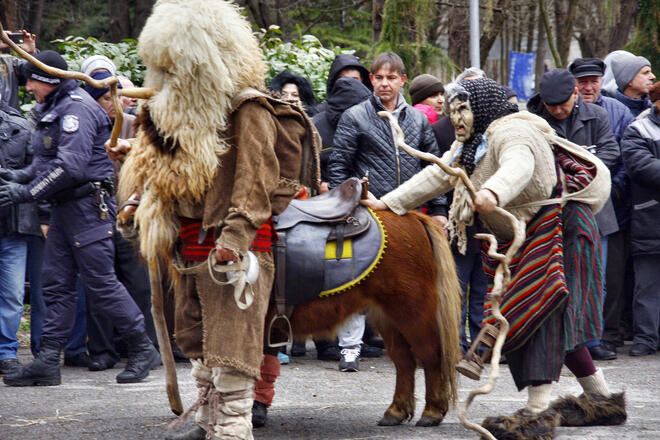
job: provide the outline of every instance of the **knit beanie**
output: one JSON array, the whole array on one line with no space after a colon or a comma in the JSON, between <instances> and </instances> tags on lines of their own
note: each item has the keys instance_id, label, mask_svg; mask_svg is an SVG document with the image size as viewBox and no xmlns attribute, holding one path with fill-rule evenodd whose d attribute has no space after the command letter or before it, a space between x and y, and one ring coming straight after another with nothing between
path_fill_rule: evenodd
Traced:
<instances>
[{"instance_id":1,"label":"knit beanie","mask_svg":"<svg viewBox=\"0 0 660 440\"><path fill-rule=\"evenodd\" d=\"M42 70L32 63L27 63L25 70L26 76L31 79L53 85L57 85L61 83L62 79L59 77L46 72ZM56 52L51 50L46 50L35 55L36 59L49 66L63 70L67 70L68 68L66 61Z\"/></svg>"},{"instance_id":2,"label":"knit beanie","mask_svg":"<svg viewBox=\"0 0 660 440\"><path fill-rule=\"evenodd\" d=\"M106 70L115 76L116 71L116 67L114 63L107 57L103 55L94 55L84 60L82 64L80 69L83 74L89 75L96 70L100 70L101 69Z\"/></svg>"},{"instance_id":3,"label":"knit beanie","mask_svg":"<svg viewBox=\"0 0 660 440\"><path fill-rule=\"evenodd\" d=\"M418 103L431 96L444 92L444 88L442 82L435 76L428 74L423 74L414 78L412 81L409 89L413 106Z\"/></svg>"},{"instance_id":4,"label":"knit beanie","mask_svg":"<svg viewBox=\"0 0 660 440\"><path fill-rule=\"evenodd\" d=\"M615 79L618 90L623 93L628 86L628 85L641 69L646 66L650 66L650 62L644 57L640 56L622 54L612 59L611 62L612 73Z\"/></svg>"},{"instance_id":5,"label":"knit beanie","mask_svg":"<svg viewBox=\"0 0 660 440\"><path fill-rule=\"evenodd\" d=\"M110 90L110 87L102 88L97 88L88 83L87 83L84 88L92 97L95 100L97 100L107 92ZM90 76L96 80L103 80L114 75L106 71L97 71ZM122 88L121 84L118 81L117 86L118 88Z\"/></svg>"}]
</instances>

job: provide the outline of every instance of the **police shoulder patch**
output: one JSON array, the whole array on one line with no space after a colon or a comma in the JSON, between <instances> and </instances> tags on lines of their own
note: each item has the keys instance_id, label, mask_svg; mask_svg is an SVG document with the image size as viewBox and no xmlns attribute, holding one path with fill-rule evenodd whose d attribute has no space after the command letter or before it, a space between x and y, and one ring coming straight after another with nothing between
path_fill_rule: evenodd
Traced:
<instances>
[{"instance_id":1,"label":"police shoulder patch","mask_svg":"<svg viewBox=\"0 0 660 440\"><path fill-rule=\"evenodd\" d=\"M74 115L65 115L62 119L62 130L68 133L72 133L77 131L79 127L79 121L78 116Z\"/></svg>"}]
</instances>

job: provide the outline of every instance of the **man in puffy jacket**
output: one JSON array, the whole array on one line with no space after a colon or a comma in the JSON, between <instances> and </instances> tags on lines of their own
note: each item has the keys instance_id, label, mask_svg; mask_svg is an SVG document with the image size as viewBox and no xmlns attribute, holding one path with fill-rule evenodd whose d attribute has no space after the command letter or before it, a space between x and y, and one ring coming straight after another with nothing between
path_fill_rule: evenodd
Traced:
<instances>
[{"instance_id":1,"label":"man in puffy jacket","mask_svg":"<svg viewBox=\"0 0 660 440\"><path fill-rule=\"evenodd\" d=\"M633 210L631 216L631 242L635 275L635 284L633 302L633 345L628 353L632 356L643 356L655 353L659 343L658 329L660 324L660 273L658 269L660 265L660 83L656 83L650 88L649 97L655 104L647 116L639 119L630 125L624 133L621 145L624 164L632 183Z\"/></svg>"},{"instance_id":2,"label":"man in puffy jacket","mask_svg":"<svg viewBox=\"0 0 660 440\"><path fill-rule=\"evenodd\" d=\"M406 103L401 90L406 80L405 68L400 57L392 52L386 52L377 56L372 65L370 77L374 92L364 101L351 107L341 115L333 139L333 146L328 165L328 184L331 189L348 178L369 176L370 190L377 198L398 187L428 164L398 149L395 143L389 121L378 117L377 112L388 111L397 118L408 144L415 149L439 155L439 150L427 117ZM358 338L347 337L347 334L362 335L364 327L364 316L352 315L338 332L342 354L339 366L340 371L358 371L362 340ZM447 198L443 195L431 200L425 204L428 214L435 217L443 226L447 221Z\"/></svg>"}]
</instances>

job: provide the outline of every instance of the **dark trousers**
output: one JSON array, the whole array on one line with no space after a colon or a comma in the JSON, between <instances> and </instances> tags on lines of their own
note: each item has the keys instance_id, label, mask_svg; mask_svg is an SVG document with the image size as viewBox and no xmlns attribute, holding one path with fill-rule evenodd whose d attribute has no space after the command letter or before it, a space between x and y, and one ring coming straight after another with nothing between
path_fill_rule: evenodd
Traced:
<instances>
[{"instance_id":1,"label":"dark trousers","mask_svg":"<svg viewBox=\"0 0 660 440\"><path fill-rule=\"evenodd\" d=\"M47 309L42 338L48 338L64 344L71 333L78 297L76 282L78 273L83 282L89 302L89 307L93 307L110 317L121 336L145 331L143 315L124 287L118 280L114 268L114 250L113 234L114 214L105 219L100 219L98 207L94 203L93 195L82 198L57 204L52 210L49 234L45 247L43 271L43 295Z\"/></svg>"},{"instance_id":2,"label":"dark trousers","mask_svg":"<svg viewBox=\"0 0 660 440\"><path fill-rule=\"evenodd\" d=\"M656 351L658 344L658 330L660 323L660 255L641 255L637 256L633 256L633 261L635 273L635 285L633 303L633 329L634 333L633 340L634 344L641 343Z\"/></svg>"},{"instance_id":3,"label":"dark trousers","mask_svg":"<svg viewBox=\"0 0 660 440\"><path fill-rule=\"evenodd\" d=\"M603 312L604 322L604 330L602 340L613 343L622 342L622 336L620 330L620 325L625 304L626 277L632 272L632 260L630 250L630 229L624 229L610 235L608 245L608 254L606 275L607 295L605 299Z\"/></svg>"},{"instance_id":4,"label":"dark trousers","mask_svg":"<svg viewBox=\"0 0 660 440\"><path fill-rule=\"evenodd\" d=\"M134 245L122 237L119 231L115 230L114 238L115 250L115 269L118 279L124 286L144 316L147 334L156 346L157 340L151 309L151 294L148 269L140 260L138 251ZM120 335L115 331L115 326L111 318L93 305L88 308L88 320L87 329L89 338L88 343L90 355L94 357L105 355L117 360L121 353L117 353L117 343L122 344L118 340Z\"/></svg>"},{"instance_id":5,"label":"dark trousers","mask_svg":"<svg viewBox=\"0 0 660 440\"><path fill-rule=\"evenodd\" d=\"M481 257L479 253L470 253L464 256L455 250L453 254L456 265L458 277L463 294L461 318L459 331L461 348L466 352L469 347L465 332L465 322L467 317L470 337L470 342L475 341L481 328L484 306L484 301L487 293L488 283L486 275L483 269Z\"/></svg>"}]
</instances>

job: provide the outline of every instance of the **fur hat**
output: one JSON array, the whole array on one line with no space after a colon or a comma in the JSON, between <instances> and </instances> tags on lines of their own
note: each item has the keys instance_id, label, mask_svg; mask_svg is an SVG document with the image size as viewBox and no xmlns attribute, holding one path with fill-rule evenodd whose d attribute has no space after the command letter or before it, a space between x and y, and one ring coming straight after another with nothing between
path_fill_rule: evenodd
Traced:
<instances>
[{"instance_id":1,"label":"fur hat","mask_svg":"<svg viewBox=\"0 0 660 440\"><path fill-rule=\"evenodd\" d=\"M25 70L26 76L34 80L53 85L57 85L61 83L61 78L46 72L42 70L32 63L27 63ZM63 70L67 70L68 68L66 61L57 52L50 50L49 50L38 53L35 57L36 59L49 66Z\"/></svg>"},{"instance_id":2,"label":"fur hat","mask_svg":"<svg viewBox=\"0 0 660 440\"><path fill-rule=\"evenodd\" d=\"M612 59L611 62L612 73L615 79L618 90L623 93L624 91L632 80L643 67L650 66L650 62L645 58L641 56L636 56L632 54L622 54Z\"/></svg>"},{"instance_id":3,"label":"fur hat","mask_svg":"<svg viewBox=\"0 0 660 440\"><path fill-rule=\"evenodd\" d=\"M435 95L438 93L444 93L444 87L441 81L435 76L428 74L423 74L418 76L417 76L412 80L409 91L411 96L411 101L413 106L427 98Z\"/></svg>"}]
</instances>

